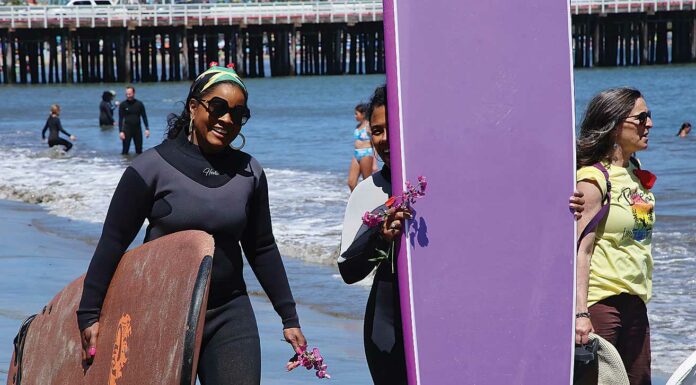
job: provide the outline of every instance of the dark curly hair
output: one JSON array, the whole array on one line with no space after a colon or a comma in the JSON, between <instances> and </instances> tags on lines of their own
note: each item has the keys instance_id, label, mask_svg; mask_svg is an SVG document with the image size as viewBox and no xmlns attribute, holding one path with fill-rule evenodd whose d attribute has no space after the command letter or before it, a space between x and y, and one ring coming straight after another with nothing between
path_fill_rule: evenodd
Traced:
<instances>
[{"instance_id":1,"label":"dark curly hair","mask_svg":"<svg viewBox=\"0 0 696 385\"><path fill-rule=\"evenodd\" d=\"M643 96L637 89L626 87L607 89L601 92L592 98L588 105L583 118L576 144L577 158L577 169L609 159L615 143L615 129L627 118L634 107L637 100Z\"/></svg>"},{"instance_id":2,"label":"dark curly hair","mask_svg":"<svg viewBox=\"0 0 696 385\"><path fill-rule=\"evenodd\" d=\"M244 93L245 97L244 105L247 105L248 101L248 95L246 91L236 83L232 81L221 81L200 92L202 85L199 80L194 81L184 104L183 111L178 115L172 113L167 116L167 129L165 135L165 139L173 139L177 137L182 130L188 135L191 133L188 130L191 118L189 108L190 101L193 99L199 100L204 98L211 93L222 84L230 84L240 89Z\"/></svg>"},{"instance_id":3,"label":"dark curly hair","mask_svg":"<svg viewBox=\"0 0 696 385\"><path fill-rule=\"evenodd\" d=\"M367 108L366 119L369 121L375 108L382 106L386 106L387 102L387 92L386 85L383 85L376 88L371 98Z\"/></svg>"}]
</instances>

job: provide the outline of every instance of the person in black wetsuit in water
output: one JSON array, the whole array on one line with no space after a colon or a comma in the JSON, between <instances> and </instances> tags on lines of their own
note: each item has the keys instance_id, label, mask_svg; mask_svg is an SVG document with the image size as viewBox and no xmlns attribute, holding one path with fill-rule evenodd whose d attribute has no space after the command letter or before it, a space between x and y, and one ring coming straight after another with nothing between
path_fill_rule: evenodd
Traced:
<instances>
[{"instance_id":1,"label":"person in black wetsuit in water","mask_svg":"<svg viewBox=\"0 0 696 385\"><path fill-rule=\"evenodd\" d=\"M364 213L387 208L383 205L392 194L386 104L386 87L382 86L376 89L368 107L372 144L384 163L383 168L358 184L350 197L345 215L341 243L341 254L338 260L339 271L344 281L350 285L365 278L376 268L371 291L367 303L364 321L364 338L365 352L373 383L380 385L398 385L407 384L397 273L392 271L392 264L388 261L379 263L369 260L376 257L376 249L387 252L392 241L400 238L406 220L412 216L408 210L388 209L388 218L379 226L370 228L363 224L361 219ZM394 251L394 256L398 256L398 251Z\"/></svg>"},{"instance_id":2,"label":"person in black wetsuit in water","mask_svg":"<svg viewBox=\"0 0 696 385\"><path fill-rule=\"evenodd\" d=\"M46 140L46 131L49 130L48 143L49 147L60 145L64 146L66 152L72 148L73 144L67 140L60 138L59 134L61 132L69 136L70 140L75 141L76 137L70 134L63 129L59 116L61 111L59 105L53 104L50 109L51 113L48 118L42 131L42 140Z\"/></svg>"},{"instance_id":3,"label":"person in black wetsuit in water","mask_svg":"<svg viewBox=\"0 0 696 385\"><path fill-rule=\"evenodd\" d=\"M120 259L139 231L145 219L149 221L146 232L145 242L179 231L192 229L203 230L213 235L215 244L211 281L197 374L203 385L258 385L260 381L260 344L256 322L243 277L242 251L282 321L285 340L292 345L293 351L306 344L285 270L272 231L266 176L258 161L240 149L245 142L240 130L250 116L246 87L233 69L213 66L197 78L191 86L184 111L178 116L170 116L167 138L163 143L137 157L125 171L113 195L101 236L84 280L84 288L77 314L77 319L83 342L83 358L90 362L89 349L96 346L100 312L109 284ZM238 148L230 147L236 136L242 136L242 145Z\"/></svg>"},{"instance_id":4,"label":"person in black wetsuit in water","mask_svg":"<svg viewBox=\"0 0 696 385\"><path fill-rule=\"evenodd\" d=\"M136 154L142 154L142 140L141 117L145 127L145 137L149 138L150 134L148 121L145 109L143 103L135 98L135 91L134 87L130 86L126 88L126 97L128 98L119 105L119 136L122 141L122 155L127 155L129 152L131 140L135 141L134 142Z\"/></svg>"},{"instance_id":5,"label":"person in black wetsuit in water","mask_svg":"<svg viewBox=\"0 0 696 385\"><path fill-rule=\"evenodd\" d=\"M115 125L115 121L113 115L114 110L118 105L118 101L114 104L113 100L115 96L115 91L104 91L102 95L102 101L100 102L99 109L100 112L99 117L99 121L100 127L104 130L112 129Z\"/></svg>"}]
</instances>

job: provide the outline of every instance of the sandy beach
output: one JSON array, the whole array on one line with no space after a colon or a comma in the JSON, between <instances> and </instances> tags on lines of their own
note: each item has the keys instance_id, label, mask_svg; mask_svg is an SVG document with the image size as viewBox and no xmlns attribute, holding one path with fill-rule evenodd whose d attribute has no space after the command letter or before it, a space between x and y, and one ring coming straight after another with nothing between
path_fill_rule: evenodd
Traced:
<instances>
[{"instance_id":1,"label":"sandy beach","mask_svg":"<svg viewBox=\"0 0 696 385\"><path fill-rule=\"evenodd\" d=\"M37 312L66 284L86 271L94 246L78 239L70 239L56 235L41 224L49 221L54 225L64 220L66 227L74 228L75 222L51 216L38 206L4 200L0 200L0 228L2 232L3 246L0 252L2 267L0 271L0 383L5 383L12 352L12 341L23 319ZM298 307L304 333L308 338L310 346L319 346L327 361L333 384L370 384L368 369L364 360L362 344L362 321L334 317L317 311L300 303ZM281 323L265 296L253 295L251 300L256 313L262 344L262 384L303 384L313 381L319 381L312 372L301 369L288 373L283 366L292 353L288 344L282 341ZM300 281L299 277L291 277L298 269L288 269L291 281ZM250 290L259 284L249 282Z\"/></svg>"}]
</instances>

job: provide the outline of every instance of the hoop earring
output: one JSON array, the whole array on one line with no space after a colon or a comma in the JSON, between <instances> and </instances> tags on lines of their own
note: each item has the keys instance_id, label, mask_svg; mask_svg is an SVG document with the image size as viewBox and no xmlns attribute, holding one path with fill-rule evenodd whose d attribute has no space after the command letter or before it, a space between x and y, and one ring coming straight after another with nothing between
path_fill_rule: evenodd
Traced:
<instances>
[{"instance_id":1,"label":"hoop earring","mask_svg":"<svg viewBox=\"0 0 696 385\"><path fill-rule=\"evenodd\" d=\"M234 146L230 144L230 147L235 150L240 150L245 146L246 142L245 136L240 132L238 135L239 136L241 136L243 140L242 145L238 147L234 147Z\"/></svg>"},{"instance_id":2,"label":"hoop earring","mask_svg":"<svg viewBox=\"0 0 696 385\"><path fill-rule=\"evenodd\" d=\"M191 142L193 142L193 118L190 119L189 127L188 140Z\"/></svg>"}]
</instances>

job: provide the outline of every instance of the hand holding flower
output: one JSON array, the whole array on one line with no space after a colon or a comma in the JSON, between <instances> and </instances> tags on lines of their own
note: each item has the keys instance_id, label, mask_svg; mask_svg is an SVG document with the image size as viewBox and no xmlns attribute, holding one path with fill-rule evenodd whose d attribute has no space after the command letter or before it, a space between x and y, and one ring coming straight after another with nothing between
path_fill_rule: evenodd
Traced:
<instances>
[{"instance_id":1,"label":"hand holding flower","mask_svg":"<svg viewBox=\"0 0 696 385\"><path fill-rule=\"evenodd\" d=\"M405 220L412 219L412 213L411 206L420 198L424 197L427 185L426 178L419 175L416 186L407 180L406 184L406 189L401 196L391 196L385 203L387 210L382 209L374 210L377 212L365 212L362 218L363 224L371 228L380 226L379 233L382 238L391 243L388 251L384 251L378 248L376 250L377 255L369 261L381 263L386 260L390 261L392 265L392 272L394 272L394 256L393 258L395 240L399 238L403 231Z\"/></svg>"},{"instance_id":2,"label":"hand holding flower","mask_svg":"<svg viewBox=\"0 0 696 385\"><path fill-rule=\"evenodd\" d=\"M412 219L412 214L410 208L406 207L398 207L394 208L391 208L386 211L386 217L381 226L380 233L383 238L388 241L392 241L401 236L404 225L406 219Z\"/></svg>"},{"instance_id":3,"label":"hand holding flower","mask_svg":"<svg viewBox=\"0 0 696 385\"><path fill-rule=\"evenodd\" d=\"M306 340L300 328L288 328L283 330L283 334L286 342L290 343L292 345L293 351L298 352L302 347L307 345Z\"/></svg>"}]
</instances>

